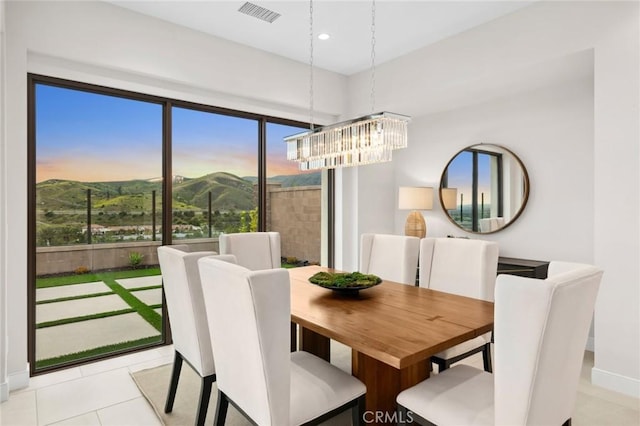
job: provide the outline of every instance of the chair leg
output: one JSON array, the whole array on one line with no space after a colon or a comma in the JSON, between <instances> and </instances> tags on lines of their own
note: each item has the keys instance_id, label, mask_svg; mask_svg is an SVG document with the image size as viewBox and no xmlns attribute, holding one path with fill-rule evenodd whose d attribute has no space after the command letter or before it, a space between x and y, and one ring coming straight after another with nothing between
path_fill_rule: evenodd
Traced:
<instances>
[{"instance_id":1,"label":"chair leg","mask_svg":"<svg viewBox=\"0 0 640 426\"><path fill-rule=\"evenodd\" d=\"M214 375L207 376L202 378L201 391L198 409L198 413L196 421L196 426L204 426L205 424L206 416L212 388L212 384L216 379L215 373Z\"/></svg>"},{"instance_id":2,"label":"chair leg","mask_svg":"<svg viewBox=\"0 0 640 426\"><path fill-rule=\"evenodd\" d=\"M412 425L431 426L438 426L423 417L408 409L398 404L398 408L396 413L397 417L396 422L398 426Z\"/></svg>"},{"instance_id":3,"label":"chair leg","mask_svg":"<svg viewBox=\"0 0 640 426\"><path fill-rule=\"evenodd\" d=\"M174 358L174 362L170 382L169 392L168 393L164 411L168 413L172 412L173 407L177 389L178 383L183 361L181 354L175 350Z\"/></svg>"},{"instance_id":4,"label":"chair leg","mask_svg":"<svg viewBox=\"0 0 640 426\"><path fill-rule=\"evenodd\" d=\"M293 352L297 351L297 324L293 322L291 322L291 329L290 333L291 333L290 337L291 347L291 352Z\"/></svg>"},{"instance_id":5,"label":"chair leg","mask_svg":"<svg viewBox=\"0 0 640 426\"><path fill-rule=\"evenodd\" d=\"M449 368L450 367L450 363L446 360L440 359L436 359L432 358L432 361L436 364L438 365L438 373L440 373Z\"/></svg>"},{"instance_id":6,"label":"chair leg","mask_svg":"<svg viewBox=\"0 0 640 426\"><path fill-rule=\"evenodd\" d=\"M225 424L228 406L229 402L227 396L222 392L218 389L217 397L218 397L217 401L215 417L214 422L214 426L222 426Z\"/></svg>"},{"instance_id":7,"label":"chair leg","mask_svg":"<svg viewBox=\"0 0 640 426\"><path fill-rule=\"evenodd\" d=\"M352 418L352 426L359 426L363 424L363 420L365 409L365 395L358 398L357 403L351 410Z\"/></svg>"},{"instance_id":8,"label":"chair leg","mask_svg":"<svg viewBox=\"0 0 640 426\"><path fill-rule=\"evenodd\" d=\"M397 426L403 426L409 424L408 421L408 412L407 408L399 404L397 406L397 418L396 422Z\"/></svg>"},{"instance_id":9,"label":"chair leg","mask_svg":"<svg viewBox=\"0 0 640 426\"><path fill-rule=\"evenodd\" d=\"M483 353L483 357L484 371L491 373L492 373L491 349L491 344L487 343L484 347L482 353Z\"/></svg>"}]
</instances>

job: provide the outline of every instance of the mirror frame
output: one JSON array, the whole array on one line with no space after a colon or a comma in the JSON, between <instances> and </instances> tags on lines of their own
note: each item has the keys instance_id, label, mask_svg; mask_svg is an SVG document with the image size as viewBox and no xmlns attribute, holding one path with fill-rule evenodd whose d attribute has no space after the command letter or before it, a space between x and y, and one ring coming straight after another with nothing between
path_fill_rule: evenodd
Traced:
<instances>
[{"instance_id":1,"label":"mirror frame","mask_svg":"<svg viewBox=\"0 0 640 426\"><path fill-rule=\"evenodd\" d=\"M446 165L441 175L440 180L438 194L439 192L439 202L448 220L458 228L469 233L481 235L494 234L507 228L517 220L525 209L528 201L530 190L530 179L526 168L519 157L509 149L499 144L487 143L479 143L477 144L470 145L460 150L454 155L451 158ZM450 165L455 158L462 153L470 149L479 149L483 146L500 148L499 149L512 156L520 167L522 171L525 187L522 202L520 207L511 220L498 229L493 231L483 232L470 230L463 227L451 217L448 210L445 208L442 191L443 187L443 181Z\"/></svg>"}]
</instances>

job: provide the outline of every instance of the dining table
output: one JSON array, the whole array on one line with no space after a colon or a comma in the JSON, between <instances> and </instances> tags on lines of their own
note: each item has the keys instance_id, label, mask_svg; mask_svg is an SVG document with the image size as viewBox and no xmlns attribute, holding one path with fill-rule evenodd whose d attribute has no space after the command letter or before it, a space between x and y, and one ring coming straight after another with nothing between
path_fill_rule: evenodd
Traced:
<instances>
[{"instance_id":1,"label":"dining table","mask_svg":"<svg viewBox=\"0 0 640 426\"><path fill-rule=\"evenodd\" d=\"M492 330L494 321L494 304L490 302L410 285L384 280L379 284L356 292L335 291L310 283L309 278L319 272L341 272L334 269L318 266L308 266L290 269L291 297L291 322L297 324L299 348L330 361L330 341L334 340L352 348L352 374L366 385L365 421L370 424L396 423L396 397L402 391L428 378L431 370L430 357L439 352Z\"/></svg>"}]
</instances>

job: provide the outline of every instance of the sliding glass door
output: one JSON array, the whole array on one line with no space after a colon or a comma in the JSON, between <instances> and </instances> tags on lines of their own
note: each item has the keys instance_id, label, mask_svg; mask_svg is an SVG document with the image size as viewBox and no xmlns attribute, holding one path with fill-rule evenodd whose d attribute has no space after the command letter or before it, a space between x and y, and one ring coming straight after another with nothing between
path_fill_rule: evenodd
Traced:
<instances>
[{"instance_id":1,"label":"sliding glass door","mask_svg":"<svg viewBox=\"0 0 640 426\"><path fill-rule=\"evenodd\" d=\"M63 87L43 81L32 84L34 153L33 214L34 271L32 316L34 332L35 371L162 342L163 334L161 277L155 258L162 207L161 202L162 185L163 107L160 103L84 90L80 87Z\"/></svg>"},{"instance_id":2,"label":"sliding glass door","mask_svg":"<svg viewBox=\"0 0 640 426\"><path fill-rule=\"evenodd\" d=\"M129 351L170 342L169 319L164 316L162 281L156 250L162 244L188 244L192 251L218 250L218 236L223 233L273 230L281 233L283 266L298 266L330 259L332 236L328 196L334 190L320 172L299 172L296 164L286 160L283 137L307 128L303 123L37 75L29 75L29 271L29 360L34 374Z\"/></svg>"},{"instance_id":3,"label":"sliding glass door","mask_svg":"<svg viewBox=\"0 0 640 426\"><path fill-rule=\"evenodd\" d=\"M172 241L189 244L194 248L218 251L217 238L220 233L249 232L258 230L258 120L231 116L201 110L179 107L172 107Z\"/></svg>"}]
</instances>

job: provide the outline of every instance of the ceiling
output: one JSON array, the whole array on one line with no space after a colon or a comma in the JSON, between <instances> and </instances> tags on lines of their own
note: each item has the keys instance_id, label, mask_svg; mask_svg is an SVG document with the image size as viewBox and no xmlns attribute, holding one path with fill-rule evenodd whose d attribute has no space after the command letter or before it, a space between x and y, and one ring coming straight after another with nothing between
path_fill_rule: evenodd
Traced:
<instances>
[{"instance_id":1,"label":"ceiling","mask_svg":"<svg viewBox=\"0 0 640 426\"><path fill-rule=\"evenodd\" d=\"M282 15L271 24L237 11L246 1L190 0L157 1L149 0L105 0L110 3L147 15L305 63L309 63L310 55L309 2L304 0L286 1L264 1L254 0L251 2ZM377 0L375 4L375 64L380 64L530 5L534 1L416 1ZM313 56L314 66L347 75L371 69L372 1L336 1L314 0L313 5L314 52ZM320 33L331 34L330 40L322 41L315 38Z\"/></svg>"}]
</instances>

